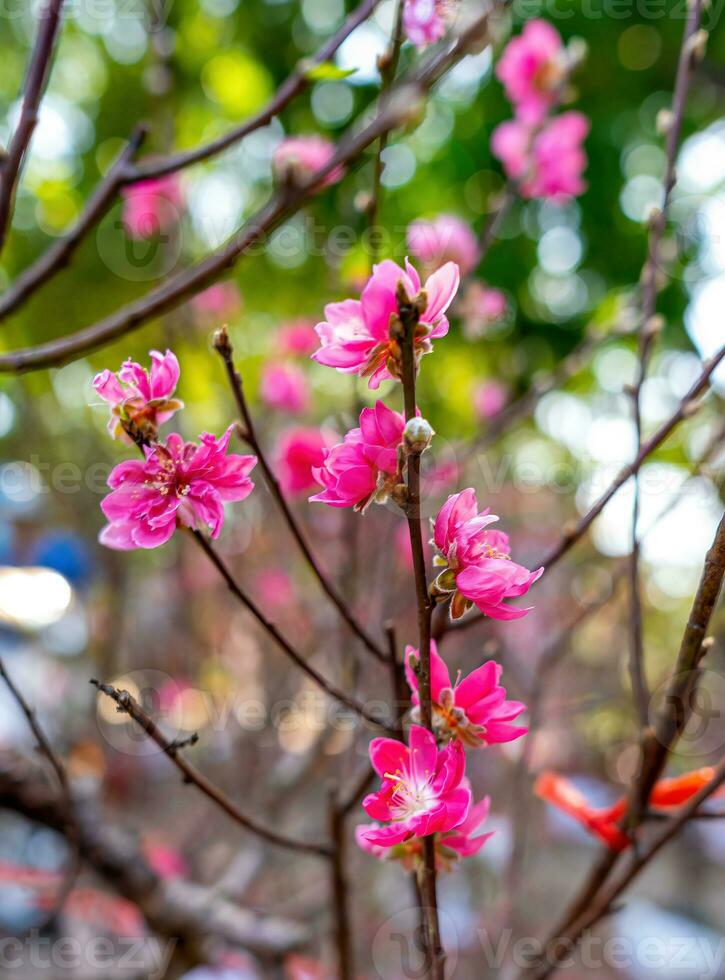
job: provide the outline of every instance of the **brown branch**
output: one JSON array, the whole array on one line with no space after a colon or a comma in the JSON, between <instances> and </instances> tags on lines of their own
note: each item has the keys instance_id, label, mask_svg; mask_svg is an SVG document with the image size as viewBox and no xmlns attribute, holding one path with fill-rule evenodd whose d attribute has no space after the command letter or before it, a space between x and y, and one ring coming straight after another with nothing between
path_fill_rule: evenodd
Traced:
<instances>
[{"instance_id":1,"label":"brown branch","mask_svg":"<svg viewBox=\"0 0 725 980\"><path fill-rule=\"evenodd\" d=\"M433 606L428 587L420 506L420 459L422 450L409 449L407 455L407 492L406 511L413 561L418 620L420 670L418 674L421 725L432 732L431 657L431 629ZM445 956L441 941L437 904L435 834L423 837L423 858L420 881L426 924L426 942L433 980L445 980ZM407 296L403 287L399 283L397 300L400 332L401 376L406 422L417 417L415 336L420 314L419 298Z\"/></svg>"},{"instance_id":2,"label":"brown branch","mask_svg":"<svg viewBox=\"0 0 725 980\"><path fill-rule=\"evenodd\" d=\"M372 266L380 259L378 238L375 233L379 221L382 193L382 177L384 169L383 154L387 146L389 133L383 133L377 143L373 169L373 182L368 210L369 227L372 234L370 241ZM381 103L394 80L398 65L400 53L404 37L403 22L404 0L397 0L396 10L389 49L379 58L378 65L381 78L380 97Z\"/></svg>"},{"instance_id":3,"label":"brown branch","mask_svg":"<svg viewBox=\"0 0 725 980\"><path fill-rule=\"evenodd\" d=\"M309 74L312 69L330 60L350 34L369 17L380 0L363 0L326 44L312 58L300 61L294 71L282 84L270 101L260 112L229 132L192 150L172 154L133 166L127 166L123 182L129 184L173 173L199 162L210 159L269 123L285 109L287 105L310 86Z\"/></svg>"},{"instance_id":4,"label":"brown branch","mask_svg":"<svg viewBox=\"0 0 725 980\"><path fill-rule=\"evenodd\" d=\"M659 270L661 259L661 246L672 192L676 180L675 165L694 56L692 40L700 25L702 0L693 0L683 36L674 88L672 118L667 129L663 203L650 221L648 239L648 253L642 273L642 316L639 334L637 378L631 391L636 438L636 454L641 450L643 436L641 405L641 396L655 342L661 328L661 320L655 316L657 303ZM649 697L644 662L642 599L640 577L639 513L640 509L640 481L638 471L634 476L634 488L632 510L631 546L628 572L630 587L630 644L629 667L633 696L641 732L646 728Z\"/></svg>"},{"instance_id":5,"label":"brown branch","mask_svg":"<svg viewBox=\"0 0 725 980\"><path fill-rule=\"evenodd\" d=\"M15 190L25 156L38 120L39 105L50 73L56 40L60 25L63 0L49 0L40 17L40 24L34 48L24 81L24 92L19 121L11 139L6 153L0 164L0 251L4 246L11 218Z\"/></svg>"},{"instance_id":6,"label":"brown branch","mask_svg":"<svg viewBox=\"0 0 725 980\"><path fill-rule=\"evenodd\" d=\"M261 957L279 957L303 946L308 939L306 931L298 923L271 916L261 916L224 899L212 889L200 886L183 878L164 879L152 870L137 844L136 837L114 825L91 804L78 807L79 847L82 858L115 892L137 905L154 933L179 943L177 951L187 968L210 961L210 943L230 943ZM46 826L68 837L69 829L64 801L15 755L0 752L0 806Z\"/></svg>"},{"instance_id":7,"label":"brown branch","mask_svg":"<svg viewBox=\"0 0 725 980\"><path fill-rule=\"evenodd\" d=\"M233 350L227 330L223 327L214 336L214 346L223 362L227 377L243 426L242 437L256 455L266 483L280 510L304 558L324 591L352 631L378 660L385 662L386 654L358 622L342 596L336 589L323 571L312 551L282 491L279 483L260 444L244 391L242 377L234 366Z\"/></svg>"},{"instance_id":8,"label":"brown branch","mask_svg":"<svg viewBox=\"0 0 725 980\"><path fill-rule=\"evenodd\" d=\"M146 135L146 129L140 125L133 132L127 144L92 194L72 228L52 245L9 286L0 298L0 321L24 305L39 288L65 268L85 238L111 206L122 184L122 176L124 169L137 153Z\"/></svg>"},{"instance_id":9,"label":"brown branch","mask_svg":"<svg viewBox=\"0 0 725 980\"><path fill-rule=\"evenodd\" d=\"M491 10L481 13L455 38L436 52L416 71L396 84L379 115L359 132L349 132L342 141L334 157L301 187L285 187L268 201L223 248L186 270L166 279L144 296L128 304L96 323L59 339L4 354L0 358L0 371L17 373L57 366L107 344L131 332L150 320L178 306L186 299L210 285L252 247L319 193L325 177L338 166L349 166L378 138L418 114L421 100L442 75L488 35L488 20L499 7L500 3Z\"/></svg>"},{"instance_id":10,"label":"brown branch","mask_svg":"<svg viewBox=\"0 0 725 980\"><path fill-rule=\"evenodd\" d=\"M297 840L278 833L243 813L230 798L187 761L180 751L183 745L167 738L152 719L143 709L128 691L118 689L93 679L89 682L116 703L118 710L128 715L167 756L182 774L185 783L191 783L238 824L258 837L277 846L326 858L330 856L330 845ZM193 736L185 744L193 744L197 739Z\"/></svg>"},{"instance_id":11,"label":"brown branch","mask_svg":"<svg viewBox=\"0 0 725 980\"><path fill-rule=\"evenodd\" d=\"M207 537L194 529L191 534L221 575L230 591L251 614L265 631L291 660L319 687L330 697L349 708L372 725L389 733L393 731L389 726L377 718L361 703L351 695L347 694L336 687L307 662L241 588L228 568Z\"/></svg>"},{"instance_id":12,"label":"brown branch","mask_svg":"<svg viewBox=\"0 0 725 980\"><path fill-rule=\"evenodd\" d=\"M35 710L31 707L8 673L1 658L0 661L0 674L11 694L25 716L40 751L47 760L53 770L61 792L63 809L68 829L68 838L72 853L64 877L64 881L55 902L52 919L60 912L68 895L73 888L79 868L78 821L71 788L64 764L49 741L37 719Z\"/></svg>"},{"instance_id":13,"label":"brown branch","mask_svg":"<svg viewBox=\"0 0 725 980\"><path fill-rule=\"evenodd\" d=\"M353 980L354 972L352 933L350 924L348 884L345 869L346 853L345 814L340 807L336 787L331 785L329 793L329 830L332 843L332 854L330 862L331 889L338 959L338 980Z\"/></svg>"}]
</instances>

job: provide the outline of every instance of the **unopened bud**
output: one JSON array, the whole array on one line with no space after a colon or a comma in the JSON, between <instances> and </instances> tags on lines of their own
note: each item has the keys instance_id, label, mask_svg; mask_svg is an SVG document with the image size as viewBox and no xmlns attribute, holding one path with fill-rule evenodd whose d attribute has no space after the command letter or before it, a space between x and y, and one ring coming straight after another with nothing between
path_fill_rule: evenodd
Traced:
<instances>
[{"instance_id":1,"label":"unopened bud","mask_svg":"<svg viewBox=\"0 0 725 980\"><path fill-rule=\"evenodd\" d=\"M223 355L231 353L231 347L229 335L226 326L222 326L213 333L213 346L219 353Z\"/></svg>"},{"instance_id":2,"label":"unopened bud","mask_svg":"<svg viewBox=\"0 0 725 980\"><path fill-rule=\"evenodd\" d=\"M403 437L405 446L408 452L418 455L423 453L428 447L435 433L432 427L428 421L421 417L415 417L408 420L404 428Z\"/></svg>"},{"instance_id":3,"label":"unopened bud","mask_svg":"<svg viewBox=\"0 0 725 980\"><path fill-rule=\"evenodd\" d=\"M566 51L569 70L573 70L583 63L588 54L588 45L584 38L576 36L570 39L567 45Z\"/></svg>"},{"instance_id":4,"label":"unopened bud","mask_svg":"<svg viewBox=\"0 0 725 980\"><path fill-rule=\"evenodd\" d=\"M663 316L659 314L655 314L647 320L644 326L644 333L646 338L649 339L654 337L661 333L664 327L665 323Z\"/></svg>"},{"instance_id":5,"label":"unopened bud","mask_svg":"<svg viewBox=\"0 0 725 980\"><path fill-rule=\"evenodd\" d=\"M658 134L665 136L670 132L675 118L674 113L668 108L663 108L658 111L656 118L656 130Z\"/></svg>"},{"instance_id":6,"label":"unopened bud","mask_svg":"<svg viewBox=\"0 0 725 980\"><path fill-rule=\"evenodd\" d=\"M409 495L407 486L403 483L400 483L395 485L390 493L393 502L403 510L407 507L408 503Z\"/></svg>"},{"instance_id":7,"label":"unopened bud","mask_svg":"<svg viewBox=\"0 0 725 980\"><path fill-rule=\"evenodd\" d=\"M693 60L700 61L705 57L709 34L705 29L700 29L689 38L688 46L689 52Z\"/></svg>"}]
</instances>

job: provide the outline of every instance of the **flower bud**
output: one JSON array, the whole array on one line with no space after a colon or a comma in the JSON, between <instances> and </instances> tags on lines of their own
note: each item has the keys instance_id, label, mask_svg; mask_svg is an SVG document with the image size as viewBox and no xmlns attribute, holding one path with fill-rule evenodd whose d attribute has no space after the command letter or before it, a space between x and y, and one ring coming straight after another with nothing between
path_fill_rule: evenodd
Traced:
<instances>
[{"instance_id":1,"label":"flower bud","mask_svg":"<svg viewBox=\"0 0 725 980\"><path fill-rule=\"evenodd\" d=\"M403 433L404 444L408 452L420 455L427 449L435 433L432 427L428 421L421 417L415 417L408 420Z\"/></svg>"}]
</instances>

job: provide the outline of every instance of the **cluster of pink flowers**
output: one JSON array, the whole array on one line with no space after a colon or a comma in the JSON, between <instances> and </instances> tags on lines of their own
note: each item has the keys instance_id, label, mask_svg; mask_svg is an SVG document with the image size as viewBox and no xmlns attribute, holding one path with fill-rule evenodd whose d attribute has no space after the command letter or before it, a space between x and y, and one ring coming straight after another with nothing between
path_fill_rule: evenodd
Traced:
<instances>
[{"instance_id":1,"label":"cluster of pink flowers","mask_svg":"<svg viewBox=\"0 0 725 980\"><path fill-rule=\"evenodd\" d=\"M325 452L322 465L312 470L312 474L324 490L309 499L340 508L350 507L363 512L373 500L384 502L396 480L398 469L398 454L402 441L405 421L402 415L390 409L379 400L373 408L364 408L360 415L359 426L346 433L343 441Z\"/></svg>"},{"instance_id":2,"label":"cluster of pink flowers","mask_svg":"<svg viewBox=\"0 0 725 980\"><path fill-rule=\"evenodd\" d=\"M343 373L367 377L370 389L377 389L382 380L400 378L401 364L398 337L394 328L398 317L397 289L400 283L411 300L423 294L426 301L420 315L415 341L416 358L432 351L432 340L445 336L450 328L445 314L457 291L460 278L458 265L448 262L427 278L423 286L416 270L407 259L405 270L389 259L373 267L373 272L362 292L360 300L351 299L326 305L325 310L326 319L315 327L322 346L312 355L318 363L332 367Z\"/></svg>"},{"instance_id":3,"label":"cluster of pink flowers","mask_svg":"<svg viewBox=\"0 0 725 980\"><path fill-rule=\"evenodd\" d=\"M129 433L129 426L145 438L154 439L159 426L170 419L177 410L183 407L183 402L172 398L179 378L179 365L175 354L168 349L165 354L155 351L150 351L151 369L147 371L135 361L128 359L117 373L105 370L96 375L93 381L93 388L100 397L111 406L108 430L112 437L131 443L135 440Z\"/></svg>"},{"instance_id":4,"label":"cluster of pink flowers","mask_svg":"<svg viewBox=\"0 0 725 980\"><path fill-rule=\"evenodd\" d=\"M453 619L459 618L474 605L483 613L493 619L511 620L523 617L531 608L519 608L507 604L504 600L524 596L543 573L543 567L533 572L511 560L508 534L489 527L499 519L487 509L479 513L475 490L469 488L461 492L450 496L439 512L434 525L434 543L438 552L434 564L444 567L435 580L434 588L441 595L450 597L450 612Z\"/></svg>"},{"instance_id":5,"label":"cluster of pink flowers","mask_svg":"<svg viewBox=\"0 0 725 980\"><path fill-rule=\"evenodd\" d=\"M165 442L158 441L158 426L168 419L183 404L170 399L179 378L178 360L169 350L164 356L154 350L150 373L133 360L126 361L118 373L104 371L94 379L94 388L111 406L110 431L140 445L144 459L127 460L114 467L107 481L111 491L100 504L108 523L98 536L101 543L113 549L155 548L165 543L179 526L208 531L212 538L218 537L224 521L224 503L244 500L255 487L249 476L257 461L255 456L227 453L233 425L219 438L204 432L197 443L187 442L178 433L170 433Z\"/></svg>"},{"instance_id":6,"label":"cluster of pink flowers","mask_svg":"<svg viewBox=\"0 0 725 980\"><path fill-rule=\"evenodd\" d=\"M520 36L511 40L497 66L496 73L513 105L515 118L499 125L492 134L492 151L502 162L508 178L516 182L522 197L560 200L581 194L586 186L582 178L587 161L582 144L589 131L589 122L583 114L572 110L553 117L551 112L560 104L570 68L570 59L556 30L544 20L532 20L526 24Z\"/></svg>"}]
</instances>

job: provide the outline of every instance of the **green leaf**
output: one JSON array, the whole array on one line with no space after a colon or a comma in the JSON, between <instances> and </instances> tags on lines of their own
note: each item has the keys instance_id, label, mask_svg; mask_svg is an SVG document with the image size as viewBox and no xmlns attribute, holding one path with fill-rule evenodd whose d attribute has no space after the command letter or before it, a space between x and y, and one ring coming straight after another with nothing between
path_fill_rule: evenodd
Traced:
<instances>
[{"instance_id":1,"label":"green leaf","mask_svg":"<svg viewBox=\"0 0 725 980\"><path fill-rule=\"evenodd\" d=\"M312 66L305 71L305 76L308 80L315 81L319 81L336 80L345 78L355 73L358 69L343 69L331 62L327 61Z\"/></svg>"}]
</instances>

